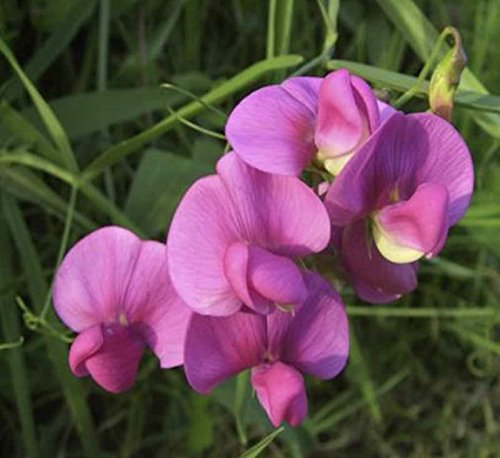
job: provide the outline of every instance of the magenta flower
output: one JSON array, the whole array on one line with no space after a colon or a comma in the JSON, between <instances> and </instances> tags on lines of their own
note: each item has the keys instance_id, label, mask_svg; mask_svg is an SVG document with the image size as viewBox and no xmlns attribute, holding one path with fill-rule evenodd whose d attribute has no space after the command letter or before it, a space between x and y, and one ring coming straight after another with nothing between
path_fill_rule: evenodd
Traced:
<instances>
[{"instance_id":1,"label":"magenta flower","mask_svg":"<svg viewBox=\"0 0 500 458\"><path fill-rule=\"evenodd\" d=\"M272 424L277 427L283 420L296 427L307 415L307 400L302 372L323 379L332 379L343 369L347 360L349 343L347 318L340 297L318 274L306 273L304 277L308 290L308 296L305 302L295 310L294 314L275 311L265 316L243 310L227 317L208 317L194 314L187 330L184 367L189 384L197 391L204 394L226 379L246 369L251 368L251 383Z\"/></svg>"},{"instance_id":2,"label":"magenta flower","mask_svg":"<svg viewBox=\"0 0 500 458\"><path fill-rule=\"evenodd\" d=\"M435 115L422 113L407 115L396 112L376 131L354 156L338 176L328 191L325 199L333 224L342 228L340 247L343 262L350 276L358 295L367 301L382 302L393 300L416 287L416 261L423 256L430 258L440 252L445 242L449 228L463 216L469 204L473 188L473 171L471 158L467 147L457 131L447 122Z\"/></svg>"},{"instance_id":3,"label":"magenta flower","mask_svg":"<svg viewBox=\"0 0 500 458\"><path fill-rule=\"evenodd\" d=\"M237 154L250 165L262 171L284 175L299 175L314 158L333 174L337 173L357 149L379 125L379 109L385 109L387 105L377 101L370 87L361 79L355 76L351 76L347 70L339 70L329 74L325 78L305 77L290 78L281 84L264 87L252 93L241 101L230 114L226 127L226 136Z\"/></svg>"},{"instance_id":4,"label":"magenta flower","mask_svg":"<svg viewBox=\"0 0 500 458\"><path fill-rule=\"evenodd\" d=\"M171 286L165 259L165 245L155 241L142 241L129 231L119 227L105 227L90 234L76 244L66 256L56 274L53 296L55 310L63 322L78 334L71 346L69 360L72 372L79 377L90 375L102 388L115 393L124 391L132 387L144 348L148 345L159 359L162 369L183 364L183 346L186 329L191 312L181 301Z\"/></svg>"},{"instance_id":5,"label":"magenta flower","mask_svg":"<svg viewBox=\"0 0 500 458\"><path fill-rule=\"evenodd\" d=\"M330 226L328 214L323 204L310 188L296 178L270 175L249 167L233 153L229 153L219 160L217 167L218 174L202 178L192 185L183 198L173 218L168 236L167 249L172 283L185 303L198 313L208 315L229 315L239 310L244 305L260 313L268 313L273 310L276 304L287 307L299 304L306 298L306 288L299 269L291 258L321 251L328 244L330 236Z\"/></svg>"}]
</instances>

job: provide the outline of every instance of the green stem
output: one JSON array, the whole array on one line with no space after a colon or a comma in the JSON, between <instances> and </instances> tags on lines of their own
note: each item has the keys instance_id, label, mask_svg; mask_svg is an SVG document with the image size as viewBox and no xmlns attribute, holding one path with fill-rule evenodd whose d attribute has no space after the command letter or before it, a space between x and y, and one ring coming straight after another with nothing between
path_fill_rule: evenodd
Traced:
<instances>
[{"instance_id":1,"label":"green stem","mask_svg":"<svg viewBox=\"0 0 500 458\"><path fill-rule=\"evenodd\" d=\"M351 317L367 317L372 316L396 318L491 318L495 318L498 313L495 309L487 308L454 309L424 308L409 308L387 307L379 306L375 307L367 306L346 306L347 313Z\"/></svg>"},{"instance_id":2,"label":"green stem","mask_svg":"<svg viewBox=\"0 0 500 458\"><path fill-rule=\"evenodd\" d=\"M420 72L414 85L407 91L400 96L393 104L394 108L398 109L406 103L418 93L420 92L421 85L423 84L431 70L440 53L441 48L446 39L450 34L450 30L447 26L442 32L439 36L435 44L429 57L426 61L423 68Z\"/></svg>"},{"instance_id":3,"label":"green stem","mask_svg":"<svg viewBox=\"0 0 500 458\"><path fill-rule=\"evenodd\" d=\"M275 30L276 22L276 18L277 0L269 0L268 20L267 39L266 54L266 58L269 59L275 56L275 39L276 35Z\"/></svg>"},{"instance_id":4,"label":"green stem","mask_svg":"<svg viewBox=\"0 0 500 458\"><path fill-rule=\"evenodd\" d=\"M55 271L57 270L62 260L67 248L72 224L73 220L78 190L77 186L72 186L71 190L65 222L61 241L54 270ZM43 308L40 314L40 318L44 320L49 309L51 301L53 281L46 296Z\"/></svg>"},{"instance_id":5,"label":"green stem","mask_svg":"<svg viewBox=\"0 0 500 458\"><path fill-rule=\"evenodd\" d=\"M14 349L22 346L24 342L24 337L22 336L20 336L18 340L13 342L8 342L1 344L0 345L0 351Z\"/></svg>"}]
</instances>

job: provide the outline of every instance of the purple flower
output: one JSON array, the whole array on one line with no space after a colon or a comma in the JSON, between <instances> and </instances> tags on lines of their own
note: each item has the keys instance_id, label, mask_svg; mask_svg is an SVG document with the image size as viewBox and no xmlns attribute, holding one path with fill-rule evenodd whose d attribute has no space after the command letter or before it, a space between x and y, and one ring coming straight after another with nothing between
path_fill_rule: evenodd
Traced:
<instances>
[{"instance_id":1,"label":"purple flower","mask_svg":"<svg viewBox=\"0 0 500 458\"><path fill-rule=\"evenodd\" d=\"M447 122L432 114L416 114L406 115L396 112L379 128L359 150L340 173L328 191L325 199L333 224L343 229L340 235L340 250L343 262L350 276L358 295L364 299L375 303L393 300L416 287L416 262L419 258L435 256L443 248L449 228L463 216L469 204L473 188L473 171L471 158L468 149L458 132Z\"/></svg>"},{"instance_id":2,"label":"purple flower","mask_svg":"<svg viewBox=\"0 0 500 458\"><path fill-rule=\"evenodd\" d=\"M340 297L319 275L307 272L304 276L308 291L308 296L304 303L296 308L295 313L286 313L276 310L266 316L244 311L239 312L227 317L208 317L194 314L187 330L184 367L188 381L195 390L201 393L207 393L224 380L246 369L251 368L251 383L261 404L266 411L273 425L277 426L284 420L294 426L298 425L307 414L307 400L302 372L323 379L332 379L342 370L347 360L349 343L347 318Z\"/></svg>"},{"instance_id":3,"label":"purple flower","mask_svg":"<svg viewBox=\"0 0 500 458\"><path fill-rule=\"evenodd\" d=\"M244 305L260 313L269 313L278 305L286 308L302 303L306 295L306 288L300 270L291 259L320 251L328 244L330 236L330 226L328 214L323 204L310 188L296 178L266 174L246 165L233 153L229 153L219 160L217 167L218 174L200 179L187 191L178 208L171 223L167 245L170 272L173 285L187 305L200 314L224 316L237 312Z\"/></svg>"},{"instance_id":4,"label":"purple flower","mask_svg":"<svg viewBox=\"0 0 500 458\"><path fill-rule=\"evenodd\" d=\"M111 392L123 392L133 385L144 348L148 345L159 359L162 369L183 364L183 346L186 329L191 312L181 301L171 286L165 256L165 245L155 241L142 241L129 231L119 227L105 227L90 234L80 241L69 251L56 274L53 296L55 310L63 322L78 334L71 346L69 357L70 368L77 377L89 375L102 387Z\"/></svg>"},{"instance_id":5,"label":"purple flower","mask_svg":"<svg viewBox=\"0 0 500 458\"><path fill-rule=\"evenodd\" d=\"M370 87L361 79L355 76L351 76L347 70L339 70L329 74L325 78L305 77L293 77L278 85L267 86L252 93L241 101L230 114L226 127L226 136L237 154L250 165L262 171L284 175L299 175L313 158L322 163L329 172L336 174L345 164L355 151L379 125L382 114L378 111L392 111L387 105L377 101Z\"/></svg>"}]
</instances>

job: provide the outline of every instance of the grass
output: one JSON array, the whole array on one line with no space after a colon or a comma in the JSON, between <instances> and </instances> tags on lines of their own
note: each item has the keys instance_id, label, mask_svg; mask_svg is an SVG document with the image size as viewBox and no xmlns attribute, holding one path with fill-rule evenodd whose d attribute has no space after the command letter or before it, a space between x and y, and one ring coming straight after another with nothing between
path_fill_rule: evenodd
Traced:
<instances>
[{"instance_id":1,"label":"grass","mask_svg":"<svg viewBox=\"0 0 500 458\"><path fill-rule=\"evenodd\" d=\"M500 5L497 0L378 0L370 3L363 0L273 0L268 2L193 0L112 1L42 0L23 2L4 0L0 6L0 99L0 456L208 456L328 457L332 456L361 457L494 457L500 455L500 241L498 237L500 185L499 143L500 139L500 49L496 44L500 21ZM366 78L393 101L414 85L441 29L451 24L460 31L470 62L458 92L454 121L472 151L477 172L476 191L469 213L453 231L440 258L422 264L417 291L393 304L370 308L357 300L346 286L342 291L350 315L354 352L344 374L329 383L308 379L310 416L301 428L273 431L241 377L222 385L208 398L191 393L180 370L160 371L152 355L144 359L134 390L120 396L108 395L87 379L77 380L68 372L65 332L46 304L52 276L64 249L94 228L114 222L145 236L161 240L181 193L196 177L210 173L225 144L221 138L225 116L239 99L253 89L293 74L321 75L341 65ZM424 111L427 86L423 83L403 109ZM23 299L32 314L31 320L16 306L16 295Z\"/></svg>"}]
</instances>

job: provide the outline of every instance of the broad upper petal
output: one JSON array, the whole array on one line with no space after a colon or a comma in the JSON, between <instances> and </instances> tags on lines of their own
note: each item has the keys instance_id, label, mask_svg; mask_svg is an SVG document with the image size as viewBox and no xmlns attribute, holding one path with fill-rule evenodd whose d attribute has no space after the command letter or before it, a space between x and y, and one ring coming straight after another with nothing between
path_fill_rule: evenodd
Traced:
<instances>
[{"instance_id":1,"label":"broad upper petal","mask_svg":"<svg viewBox=\"0 0 500 458\"><path fill-rule=\"evenodd\" d=\"M232 201L234 212L234 223L243 239L267 249L277 254L289 256L301 256L320 251L327 246L330 236L330 225L328 215L322 202L307 185L297 178L273 175L261 172L247 165L234 153L229 153L218 161L217 170Z\"/></svg>"},{"instance_id":2,"label":"broad upper petal","mask_svg":"<svg viewBox=\"0 0 500 458\"><path fill-rule=\"evenodd\" d=\"M208 393L215 386L243 370L257 365L264 356L267 342L265 317L251 312L238 312L230 316L224 317L212 317L193 314L188 328L185 347L184 367L188 381L195 390L201 393Z\"/></svg>"},{"instance_id":3,"label":"broad upper petal","mask_svg":"<svg viewBox=\"0 0 500 458\"><path fill-rule=\"evenodd\" d=\"M126 311L128 321L141 324L145 340L159 359L161 367L165 368L177 366L183 364L183 354L185 335L188 322L192 312L181 299L171 284L166 255L166 248L165 244L153 241L147 241L142 243L141 251L138 258L124 298L124 307Z\"/></svg>"},{"instance_id":4,"label":"broad upper petal","mask_svg":"<svg viewBox=\"0 0 500 458\"><path fill-rule=\"evenodd\" d=\"M199 180L190 187L181 201L173 217L167 239L167 246L169 270L172 283L184 302L197 313L215 315L229 315L240 309L243 304L235 293L224 272L224 257L228 246L242 239L233 222L239 218L235 211L226 189L218 176L209 176Z\"/></svg>"},{"instance_id":5,"label":"broad upper petal","mask_svg":"<svg viewBox=\"0 0 500 458\"><path fill-rule=\"evenodd\" d=\"M324 79L321 85L319 95L318 118L315 133L315 142L322 158L330 158L346 154L361 144L378 125L378 110L375 96L367 84L359 78L351 76L347 70L343 69L331 73Z\"/></svg>"},{"instance_id":6,"label":"broad upper petal","mask_svg":"<svg viewBox=\"0 0 500 458\"><path fill-rule=\"evenodd\" d=\"M449 123L435 115L424 113L410 115L394 112L356 153L329 188L325 201L334 225L345 226L391 203L408 200L420 184L427 183L440 184L448 190L449 202L447 210L449 225L454 224L464 213L469 203L473 185L473 177L472 164L469 152L461 137Z\"/></svg>"},{"instance_id":7,"label":"broad upper petal","mask_svg":"<svg viewBox=\"0 0 500 458\"><path fill-rule=\"evenodd\" d=\"M314 78L298 77L287 81L282 85L267 86L255 91L243 99L232 111L227 122L225 132L228 139L233 148L242 159L250 165L262 171L284 175L299 175L311 159L316 150L314 143L315 101L320 79Z\"/></svg>"},{"instance_id":8,"label":"broad upper petal","mask_svg":"<svg viewBox=\"0 0 500 458\"><path fill-rule=\"evenodd\" d=\"M278 427L283 421L287 421L291 426L298 426L306 416L308 408L307 399L303 377L295 368L278 361L269 365L262 365L252 368L251 381L252 386L255 390L260 403L265 410L270 420L274 427Z\"/></svg>"},{"instance_id":9,"label":"broad upper petal","mask_svg":"<svg viewBox=\"0 0 500 458\"><path fill-rule=\"evenodd\" d=\"M65 257L56 274L53 293L53 300L55 309L58 315L67 326L77 332L103 322L112 322L116 320L121 312L130 279L133 275L143 242L131 232L119 227L111 226L96 230L75 244Z\"/></svg>"},{"instance_id":10,"label":"broad upper petal","mask_svg":"<svg viewBox=\"0 0 500 458\"><path fill-rule=\"evenodd\" d=\"M419 183L433 183L440 184L446 188L449 195L448 212L448 222L451 227L462 218L468 208L473 190L474 180L474 174L472 160L469 150L462 137L450 123L436 115L428 113L420 113L408 115L418 126L425 131L429 141L429 151L425 159L425 163L418 172L417 178Z\"/></svg>"}]
</instances>

